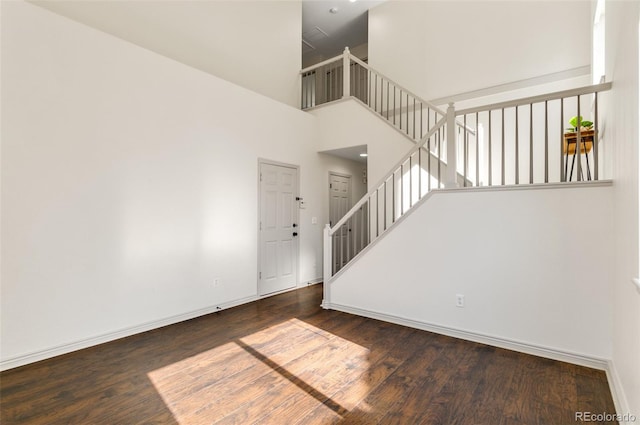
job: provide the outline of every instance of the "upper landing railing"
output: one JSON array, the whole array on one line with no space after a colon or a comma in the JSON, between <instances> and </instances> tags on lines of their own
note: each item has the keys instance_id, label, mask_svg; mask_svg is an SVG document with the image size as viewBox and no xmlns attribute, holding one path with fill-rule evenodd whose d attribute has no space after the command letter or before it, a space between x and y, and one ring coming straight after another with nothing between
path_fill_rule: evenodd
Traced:
<instances>
[{"instance_id":1,"label":"upper landing railing","mask_svg":"<svg viewBox=\"0 0 640 425\"><path fill-rule=\"evenodd\" d=\"M382 74L372 69L364 62L349 53L350 49L346 48L343 54L302 70L301 75L301 109L307 109L344 98L354 98L360 100L364 105L398 130L417 143L430 131L438 120L445 116L445 112L401 86Z\"/></svg>"},{"instance_id":2,"label":"upper landing railing","mask_svg":"<svg viewBox=\"0 0 640 425\"><path fill-rule=\"evenodd\" d=\"M458 171L464 176L465 186L483 186L565 182L601 179L603 163L599 110L600 95L611 88L612 82L589 86L454 111L457 120L477 131L460 136L455 144Z\"/></svg>"}]
</instances>

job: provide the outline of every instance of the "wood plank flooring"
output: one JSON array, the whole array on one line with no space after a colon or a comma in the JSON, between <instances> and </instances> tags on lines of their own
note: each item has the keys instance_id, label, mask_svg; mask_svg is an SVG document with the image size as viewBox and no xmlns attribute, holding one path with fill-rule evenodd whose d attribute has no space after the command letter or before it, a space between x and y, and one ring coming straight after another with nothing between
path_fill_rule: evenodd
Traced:
<instances>
[{"instance_id":1,"label":"wood plank flooring","mask_svg":"<svg viewBox=\"0 0 640 425\"><path fill-rule=\"evenodd\" d=\"M0 373L0 422L5 425L14 424L369 424L575 424L574 411L615 413L604 372L341 313L321 309L322 286L316 285L224 311Z\"/></svg>"}]
</instances>

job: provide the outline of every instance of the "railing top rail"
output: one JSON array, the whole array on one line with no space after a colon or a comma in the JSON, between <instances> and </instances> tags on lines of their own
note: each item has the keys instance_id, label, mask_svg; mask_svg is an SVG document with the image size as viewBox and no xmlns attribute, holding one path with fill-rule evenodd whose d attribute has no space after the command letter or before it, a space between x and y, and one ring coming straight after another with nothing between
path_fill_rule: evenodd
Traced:
<instances>
[{"instance_id":1,"label":"railing top rail","mask_svg":"<svg viewBox=\"0 0 640 425\"><path fill-rule=\"evenodd\" d=\"M343 59L343 54L342 54L340 55L339 55L321 62L308 67L301 70L299 74L303 74L321 67L323 66Z\"/></svg>"},{"instance_id":2,"label":"railing top rail","mask_svg":"<svg viewBox=\"0 0 640 425\"><path fill-rule=\"evenodd\" d=\"M610 90L612 86L611 82L598 84L551 93L502 102L464 109L456 111L456 116L470 114L478 112L488 111L512 107L537 103L582 95Z\"/></svg>"},{"instance_id":3,"label":"railing top rail","mask_svg":"<svg viewBox=\"0 0 640 425\"><path fill-rule=\"evenodd\" d=\"M383 74L376 70L370 67L369 65L358 58L350 54L351 60L392 83L399 89L420 101L420 102L444 117L447 113L440 109L436 106L429 102L423 99L419 96L408 90Z\"/></svg>"},{"instance_id":4,"label":"railing top rail","mask_svg":"<svg viewBox=\"0 0 640 425\"><path fill-rule=\"evenodd\" d=\"M398 162L391 168L392 172L388 173L373 186L371 190L360 199L329 231L329 235L333 235L366 201L389 179L392 174L414 154L425 145L426 141L430 139L446 122L446 116L439 120L429 132Z\"/></svg>"}]
</instances>

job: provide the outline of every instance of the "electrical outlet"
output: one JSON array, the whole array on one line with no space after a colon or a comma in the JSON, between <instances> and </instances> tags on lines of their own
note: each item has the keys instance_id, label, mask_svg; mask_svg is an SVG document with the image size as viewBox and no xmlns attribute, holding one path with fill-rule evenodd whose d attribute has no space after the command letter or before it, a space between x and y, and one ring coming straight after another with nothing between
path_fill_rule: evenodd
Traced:
<instances>
[{"instance_id":1,"label":"electrical outlet","mask_svg":"<svg viewBox=\"0 0 640 425\"><path fill-rule=\"evenodd\" d=\"M213 287L218 287L220 284L220 280L219 278L215 278L214 280L213 278Z\"/></svg>"},{"instance_id":2,"label":"electrical outlet","mask_svg":"<svg viewBox=\"0 0 640 425\"><path fill-rule=\"evenodd\" d=\"M460 307L463 308L464 306L464 295L462 294L456 294L456 307Z\"/></svg>"}]
</instances>

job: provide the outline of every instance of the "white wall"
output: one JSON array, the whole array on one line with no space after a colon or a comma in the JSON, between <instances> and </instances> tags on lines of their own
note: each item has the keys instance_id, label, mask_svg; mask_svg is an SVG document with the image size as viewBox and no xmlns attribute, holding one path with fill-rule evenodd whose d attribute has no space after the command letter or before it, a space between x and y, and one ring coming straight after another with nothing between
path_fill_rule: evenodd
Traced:
<instances>
[{"instance_id":1,"label":"white wall","mask_svg":"<svg viewBox=\"0 0 640 425\"><path fill-rule=\"evenodd\" d=\"M387 123L382 120L357 101L351 99L323 107L314 108L310 113L318 118L318 128L317 151L323 151L367 144L367 152L368 184L370 188L386 175L397 162L416 145Z\"/></svg>"},{"instance_id":2,"label":"white wall","mask_svg":"<svg viewBox=\"0 0 640 425\"><path fill-rule=\"evenodd\" d=\"M486 336L598 359L608 359L611 355L611 293L609 288L613 260L612 187L601 187L534 190L501 190L436 192L394 229L372 246L367 254L336 278L331 285L331 303ZM465 308L455 307L456 294L465 294Z\"/></svg>"},{"instance_id":3,"label":"white wall","mask_svg":"<svg viewBox=\"0 0 640 425\"><path fill-rule=\"evenodd\" d=\"M341 162L315 154L316 119L311 115L25 2L2 2L2 194L1 357L4 367L56 353L42 351L109 335L199 311L257 296L257 182L258 157L300 165L302 195L308 208L301 210L299 283L303 284L322 276L321 230L327 214L325 210L327 172ZM220 288L211 286L213 278L220 278ZM318 217L318 225L310 225L313 216Z\"/></svg>"},{"instance_id":4,"label":"white wall","mask_svg":"<svg viewBox=\"0 0 640 425\"><path fill-rule=\"evenodd\" d=\"M612 286L613 298L613 364L615 368L617 389L624 413L629 412L640 418L640 316L640 293L631 285L631 278L638 276L640 270L639 257L639 196L639 152L638 148L640 121L639 93L640 27L640 3L631 1L606 1L606 76L613 84L611 95L603 108L606 127L605 137L612 148L614 180L615 184L613 196L614 208L615 273Z\"/></svg>"},{"instance_id":5,"label":"white wall","mask_svg":"<svg viewBox=\"0 0 640 425\"><path fill-rule=\"evenodd\" d=\"M170 1L156 0L134 1L117 1L33 0L36 4L151 50L292 106L299 106L299 90L298 73L301 68L301 41L302 11L300 1L243 1L227 0L205 1Z\"/></svg>"},{"instance_id":6,"label":"white wall","mask_svg":"<svg viewBox=\"0 0 640 425\"><path fill-rule=\"evenodd\" d=\"M369 11L369 65L426 99L433 99L590 65L590 8L587 4L579 5L574 1L556 1L550 2L532 1L502 2L488 1L404 1L400 2L385 2Z\"/></svg>"}]
</instances>

